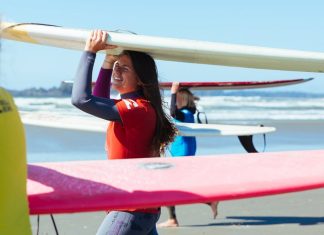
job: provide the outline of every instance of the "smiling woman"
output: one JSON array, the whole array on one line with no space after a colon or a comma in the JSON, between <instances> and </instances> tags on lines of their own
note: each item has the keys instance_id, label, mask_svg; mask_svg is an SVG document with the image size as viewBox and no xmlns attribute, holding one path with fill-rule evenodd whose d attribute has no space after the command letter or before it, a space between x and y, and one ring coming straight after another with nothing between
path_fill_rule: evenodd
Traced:
<instances>
[{"instance_id":1,"label":"smiling woman","mask_svg":"<svg viewBox=\"0 0 324 235\"><path fill-rule=\"evenodd\" d=\"M132 67L132 63L130 57L125 54L126 55L120 55L118 59L118 61L116 61L114 65L112 77L112 81L111 83L113 88L119 92L121 94L132 92L138 90L140 81L133 68Z\"/></svg>"},{"instance_id":2,"label":"smiling woman","mask_svg":"<svg viewBox=\"0 0 324 235\"><path fill-rule=\"evenodd\" d=\"M124 51L117 57L107 56L101 69L94 91L94 96L91 92L92 71L96 55L99 50L110 48L114 48L114 46L106 44L106 40L108 36L106 32L99 30L92 32L86 43L85 50L81 59L75 82L73 86L72 97L72 104L85 112L110 121L107 132L106 143L109 159L118 159L139 158L158 157L163 153L165 148L173 139L176 133L174 125L170 121L168 116L164 113L161 96L159 88L158 76L155 62L152 57L145 53L132 51ZM159 218L160 214L160 208L129 208L131 209L120 211L110 211L96 234L115 234L118 230L120 235L134 234L153 235L158 233L155 225ZM110 99L110 85L121 94L121 99Z\"/></svg>"}]
</instances>

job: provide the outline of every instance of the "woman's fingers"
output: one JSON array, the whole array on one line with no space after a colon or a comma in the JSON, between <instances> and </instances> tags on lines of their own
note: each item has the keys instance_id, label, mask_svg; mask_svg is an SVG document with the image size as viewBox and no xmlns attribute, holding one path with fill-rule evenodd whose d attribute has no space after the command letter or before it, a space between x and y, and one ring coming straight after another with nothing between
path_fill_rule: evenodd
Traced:
<instances>
[{"instance_id":1,"label":"woman's fingers","mask_svg":"<svg viewBox=\"0 0 324 235\"><path fill-rule=\"evenodd\" d=\"M179 82L173 82L172 85L171 89L171 93L176 93L178 91L180 84Z\"/></svg>"},{"instance_id":2,"label":"woman's fingers","mask_svg":"<svg viewBox=\"0 0 324 235\"><path fill-rule=\"evenodd\" d=\"M105 47L106 51L108 49L113 49L117 48L117 46L108 44L107 43Z\"/></svg>"},{"instance_id":3,"label":"woman's fingers","mask_svg":"<svg viewBox=\"0 0 324 235\"><path fill-rule=\"evenodd\" d=\"M107 41L108 33L105 31L101 31L101 39L104 43L105 42Z\"/></svg>"},{"instance_id":4,"label":"woman's fingers","mask_svg":"<svg viewBox=\"0 0 324 235\"><path fill-rule=\"evenodd\" d=\"M86 51L90 51L95 53L99 51L100 50L113 49L117 47L118 46L111 45L106 43L107 41L108 36L108 32L101 30L96 29L98 30L93 30L90 34L88 39L86 43L85 49Z\"/></svg>"},{"instance_id":5,"label":"woman's fingers","mask_svg":"<svg viewBox=\"0 0 324 235\"><path fill-rule=\"evenodd\" d=\"M108 34L108 32L104 31L102 33L102 40L105 44L105 49L114 49L118 47L114 45L107 44Z\"/></svg>"}]
</instances>

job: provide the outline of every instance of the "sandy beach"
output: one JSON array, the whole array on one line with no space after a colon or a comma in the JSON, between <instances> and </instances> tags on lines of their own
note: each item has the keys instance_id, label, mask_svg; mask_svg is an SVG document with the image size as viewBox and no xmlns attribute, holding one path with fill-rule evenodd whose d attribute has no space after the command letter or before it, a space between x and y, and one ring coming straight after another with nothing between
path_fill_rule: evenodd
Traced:
<instances>
[{"instance_id":1,"label":"sandy beach","mask_svg":"<svg viewBox=\"0 0 324 235\"><path fill-rule=\"evenodd\" d=\"M202 204L177 206L177 211L180 227L176 228L158 228L159 234L183 235L188 234L273 234L310 234L315 235L324 233L324 189L256 198L221 202L217 219L213 220L209 206ZM95 159L102 159L106 157L103 150L104 136L103 134L30 126L26 126L28 157L28 162L75 160ZM301 121L283 122L279 121L263 124L276 127L278 131L267 135L266 152L324 148L324 121ZM104 212L93 212L90 213L62 214L54 216L60 234L74 234L83 235L95 233L105 214ZM239 146L237 138L233 137L226 137L222 138L198 138L198 155L222 154L227 153L244 153L243 147ZM40 227L39 234L56 234L49 215L41 215L40 220ZM258 149L263 149L263 140L262 136L256 136L255 140ZM36 235L37 221L36 216L31 216L33 230ZM167 211L163 207L159 223L167 219Z\"/></svg>"}]
</instances>

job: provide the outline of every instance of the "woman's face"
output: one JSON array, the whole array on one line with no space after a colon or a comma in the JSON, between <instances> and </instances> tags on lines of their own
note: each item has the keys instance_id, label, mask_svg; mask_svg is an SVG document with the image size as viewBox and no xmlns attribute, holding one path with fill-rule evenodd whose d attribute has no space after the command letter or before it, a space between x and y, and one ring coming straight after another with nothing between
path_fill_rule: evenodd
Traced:
<instances>
[{"instance_id":1,"label":"woman's face","mask_svg":"<svg viewBox=\"0 0 324 235\"><path fill-rule=\"evenodd\" d=\"M137 75L133 67L130 57L126 55L121 55L115 63L114 66L112 75L112 79L111 83L113 88L119 92L121 94L123 94L131 92L138 90L138 86L139 80Z\"/></svg>"}]
</instances>

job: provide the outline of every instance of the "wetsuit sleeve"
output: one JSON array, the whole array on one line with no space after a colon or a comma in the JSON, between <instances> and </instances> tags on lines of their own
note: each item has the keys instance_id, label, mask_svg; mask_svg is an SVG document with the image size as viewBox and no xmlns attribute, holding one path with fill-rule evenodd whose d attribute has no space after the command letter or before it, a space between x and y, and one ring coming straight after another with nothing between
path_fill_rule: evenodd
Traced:
<instances>
[{"instance_id":1,"label":"wetsuit sleeve","mask_svg":"<svg viewBox=\"0 0 324 235\"><path fill-rule=\"evenodd\" d=\"M176 107L176 94L171 94L171 98L170 111L170 115L173 117L175 117Z\"/></svg>"},{"instance_id":2,"label":"wetsuit sleeve","mask_svg":"<svg viewBox=\"0 0 324 235\"><path fill-rule=\"evenodd\" d=\"M117 108L115 104L115 100L108 98L104 98L93 96L91 92L92 73L96 54L89 52L84 52L82 55L76 75L75 80L72 91L72 97L71 101L74 106L85 112L106 120L115 121L121 121L121 119Z\"/></svg>"},{"instance_id":3,"label":"wetsuit sleeve","mask_svg":"<svg viewBox=\"0 0 324 235\"><path fill-rule=\"evenodd\" d=\"M176 94L171 94L171 100L170 111L170 115L177 120L183 122L185 120L185 116L184 115L181 111L177 109L176 104Z\"/></svg>"},{"instance_id":4,"label":"wetsuit sleeve","mask_svg":"<svg viewBox=\"0 0 324 235\"><path fill-rule=\"evenodd\" d=\"M97 79L93 90L93 95L99 97L106 98L110 98L110 85L111 81L112 69L107 69L101 68Z\"/></svg>"}]
</instances>

